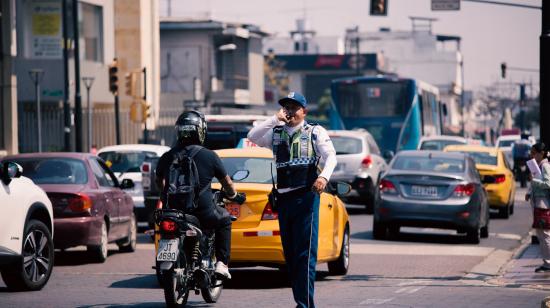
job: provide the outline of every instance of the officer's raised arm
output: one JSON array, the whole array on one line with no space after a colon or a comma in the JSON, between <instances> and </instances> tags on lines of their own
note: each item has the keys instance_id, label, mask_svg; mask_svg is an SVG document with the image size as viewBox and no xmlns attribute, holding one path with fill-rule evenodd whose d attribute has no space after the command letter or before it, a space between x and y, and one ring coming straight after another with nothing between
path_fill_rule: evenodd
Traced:
<instances>
[{"instance_id":1,"label":"officer's raised arm","mask_svg":"<svg viewBox=\"0 0 550 308\"><path fill-rule=\"evenodd\" d=\"M262 147L271 148L272 142L273 128L281 123L282 119L280 117L287 118L280 114L282 113L281 109L277 114L270 118L269 118L253 127L249 132L247 136L249 140L253 142Z\"/></svg>"}]
</instances>

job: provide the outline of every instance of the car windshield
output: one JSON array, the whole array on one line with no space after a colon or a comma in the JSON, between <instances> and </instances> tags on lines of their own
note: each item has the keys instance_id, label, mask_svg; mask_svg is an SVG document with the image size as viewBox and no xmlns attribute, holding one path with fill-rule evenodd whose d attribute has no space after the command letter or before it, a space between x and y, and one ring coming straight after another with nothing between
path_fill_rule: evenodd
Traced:
<instances>
[{"instance_id":1,"label":"car windshield","mask_svg":"<svg viewBox=\"0 0 550 308\"><path fill-rule=\"evenodd\" d=\"M497 163L497 156L486 152L468 152L468 153L474 160L476 164L495 165L496 167Z\"/></svg>"},{"instance_id":2,"label":"car windshield","mask_svg":"<svg viewBox=\"0 0 550 308\"><path fill-rule=\"evenodd\" d=\"M34 158L30 159L14 159L13 161L21 165L23 169L23 175L33 180L34 184L84 184L88 182L86 167L82 161L76 159L66 158Z\"/></svg>"},{"instance_id":3,"label":"car windshield","mask_svg":"<svg viewBox=\"0 0 550 308\"><path fill-rule=\"evenodd\" d=\"M464 142L462 142L455 140L427 140L422 143L422 144L420 148L422 150L443 150L446 146L451 145L455 145L464 144Z\"/></svg>"},{"instance_id":4,"label":"car windshield","mask_svg":"<svg viewBox=\"0 0 550 308\"><path fill-rule=\"evenodd\" d=\"M498 144L498 147L511 147L512 145L516 140L500 140Z\"/></svg>"},{"instance_id":5,"label":"car windshield","mask_svg":"<svg viewBox=\"0 0 550 308\"><path fill-rule=\"evenodd\" d=\"M102 158L111 169L114 172L120 172L124 173L129 172L140 172L140 168L146 157L147 156L157 156L152 152L141 151L125 152L120 152L111 151L107 152L103 152L97 155Z\"/></svg>"},{"instance_id":6,"label":"car windshield","mask_svg":"<svg viewBox=\"0 0 550 308\"><path fill-rule=\"evenodd\" d=\"M362 144L361 140L357 138L337 136L330 136L333 144L337 155L346 154L357 154L362 152Z\"/></svg>"},{"instance_id":7,"label":"car windshield","mask_svg":"<svg viewBox=\"0 0 550 308\"><path fill-rule=\"evenodd\" d=\"M405 156L398 156L393 164L392 169L415 171L427 171L431 172L452 173L463 173L465 161L462 159L439 157L431 157Z\"/></svg>"},{"instance_id":8,"label":"car windshield","mask_svg":"<svg viewBox=\"0 0 550 308\"><path fill-rule=\"evenodd\" d=\"M232 175L239 170L245 170L249 171L249 175L242 180L234 182L245 183L255 183L268 184L272 183L271 168L273 168L273 176L276 183L276 173L272 158L262 158L240 157L229 157L227 158L221 158L223 164L228 174ZM218 182L215 177L212 182Z\"/></svg>"}]
</instances>

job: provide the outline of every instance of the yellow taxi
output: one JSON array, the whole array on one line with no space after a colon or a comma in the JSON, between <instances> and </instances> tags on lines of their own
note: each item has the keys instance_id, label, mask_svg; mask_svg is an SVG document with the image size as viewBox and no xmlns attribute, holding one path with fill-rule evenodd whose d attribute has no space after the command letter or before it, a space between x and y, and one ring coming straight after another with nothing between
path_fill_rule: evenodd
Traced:
<instances>
[{"instance_id":1,"label":"yellow taxi","mask_svg":"<svg viewBox=\"0 0 550 308\"><path fill-rule=\"evenodd\" d=\"M231 264L235 266L240 264L248 266L253 265L280 266L285 263L278 222L277 213L268 201L268 195L272 188L272 171L275 177L276 173L271 150L257 147L248 148L216 150L229 174L233 174L239 170L245 170L249 172L247 177L239 181L234 181L237 191L246 193L246 201L242 206L228 204L226 207L231 214L238 218L232 225L231 252ZM334 193L322 192L320 201L318 247L318 263L328 263L329 273L335 275L346 275L349 265L350 250L349 241L350 232L349 218L343 202ZM349 185L343 184L338 188L342 194L349 192ZM212 189L221 189L220 183L212 183Z\"/></svg>"},{"instance_id":2,"label":"yellow taxi","mask_svg":"<svg viewBox=\"0 0 550 308\"><path fill-rule=\"evenodd\" d=\"M502 150L497 148L472 145L449 145L443 149L447 152L460 152L469 153L476 163L476 167L480 174L483 183L488 195L488 201L491 209L498 209L500 217L507 218L514 212L515 181L513 172Z\"/></svg>"}]
</instances>

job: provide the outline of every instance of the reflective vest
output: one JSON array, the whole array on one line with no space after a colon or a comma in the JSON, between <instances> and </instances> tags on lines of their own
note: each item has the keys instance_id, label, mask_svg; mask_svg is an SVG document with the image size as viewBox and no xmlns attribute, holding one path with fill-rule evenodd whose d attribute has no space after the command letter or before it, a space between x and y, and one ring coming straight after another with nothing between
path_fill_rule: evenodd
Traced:
<instances>
[{"instance_id":1,"label":"reflective vest","mask_svg":"<svg viewBox=\"0 0 550 308\"><path fill-rule=\"evenodd\" d=\"M278 188L296 188L304 186L311 186L318 177L318 159L313 144L316 139L316 135L313 132L315 125L310 124L306 124L301 129L297 131L291 136L284 130L283 126L277 126L273 128L273 150L276 160L277 180Z\"/></svg>"}]
</instances>

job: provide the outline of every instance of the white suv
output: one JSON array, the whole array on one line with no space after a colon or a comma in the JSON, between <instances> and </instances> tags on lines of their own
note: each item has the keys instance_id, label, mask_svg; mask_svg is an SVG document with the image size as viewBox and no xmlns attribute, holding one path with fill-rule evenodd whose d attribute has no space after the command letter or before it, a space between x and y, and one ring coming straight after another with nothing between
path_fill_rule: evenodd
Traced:
<instances>
[{"instance_id":1,"label":"white suv","mask_svg":"<svg viewBox=\"0 0 550 308\"><path fill-rule=\"evenodd\" d=\"M0 269L3 280L10 290L39 290L48 282L54 263L53 226L53 212L51 203L44 191L29 179L21 176L22 168L18 164L11 162L3 162L0 166L0 229Z\"/></svg>"}]
</instances>

